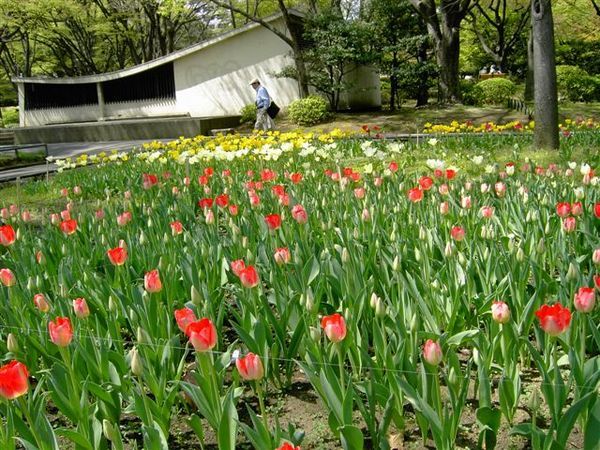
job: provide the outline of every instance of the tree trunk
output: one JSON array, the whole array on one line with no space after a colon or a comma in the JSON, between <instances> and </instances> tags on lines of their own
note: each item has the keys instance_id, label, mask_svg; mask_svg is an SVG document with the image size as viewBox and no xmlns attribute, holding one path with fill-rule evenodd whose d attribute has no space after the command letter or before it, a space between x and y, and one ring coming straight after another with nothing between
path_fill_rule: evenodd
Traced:
<instances>
[{"instance_id":1,"label":"tree trunk","mask_svg":"<svg viewBox=\"0 0 600 450\"><path fill-rule=\"evenodd\" d=\"M295 66L296 68L299 93L300 98L304 98L309 95L308 80L308 75L306 70L306 66L303 53L299 46L295 45L293 50Z\"/></svg>"},{"instance_id":2,"label":"tree trunk","mask_svg":"<svg viewBox=\"0 0 600 450\"><path fill-rule=\"evenodd\" d=\"M396 106L398 87L398 78L397 74L398 66L398 61L397 52L394 51L393 54L390 82L390 111L396 111Z\"/></svg>"},{"instance_id":3,"label":"tree trunk","mask_svg":"<svg viewBox=\"0 0 600 450\"><path fill-rule=\"evenodd\" d=\"M534 146L539 149L559 149L558 122L558 108L553 24L551 0L532 0L533 49L534 73L535 120L534 139Z\"/></svg>"},{"instance_id":4,"label":"tree trunk","mask_svg":"<svg viewBox=\"0 0 600 450\"><path fill-rule=\"evenodd\" d=\"M438 98L441 103L455 103L460 101L459 70L459 62L460 40L459 29L454 27L449 26L444 22L442 25L442 32L440 38L434 41L436 57L440 72L439 77Z\"/></svg>"},{"instance_id":5,"label":"tree trunk","mask_svg":"<svg viewBox=\"0 0 600 450\"><path fill-rule=\"evenodd\" d=\"M530 30L527 43L528 66L526 74L525 87L524 97L526 101L534 101L534 67L533 44L533 33L531 28Z\"/></svg>"},{"instance_id":6,"label":"tree trunk","mask_svg":"<svg viewBox=\"0 0 600 450\"><path fill-rule=\"evenodd\" d=\"M416 107L424 106L428 104L429 96L429 77L427 71L421 71L419 78L419 83L417 95L417 100ZM424 43L418 46L417 55L417 62L422 65L427 64L427 47Z\"/></svg>"}]
</instances>

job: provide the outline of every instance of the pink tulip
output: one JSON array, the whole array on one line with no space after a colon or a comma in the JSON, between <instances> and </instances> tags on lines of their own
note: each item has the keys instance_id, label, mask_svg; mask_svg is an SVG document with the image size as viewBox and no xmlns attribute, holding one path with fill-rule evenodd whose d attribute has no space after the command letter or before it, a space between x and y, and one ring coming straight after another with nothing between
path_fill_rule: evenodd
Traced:
<instances>
[{"instance_id":1,"label":"pink tulip","mask_svg":"<svg viewBox=\"0 0 600 450\"><path fill-rule=\"evenodd\" d=\"M501 301L494 301L491 308L492 313L492 317L495 322L502 324L504 324L508 322L510 318L510 310L508 306L505 302Z\"/></svg>"},{"instance_id":2,"label":"pink tulip","mask_svg":"<svg viewBox=\"0 0 600 450\"><path fill-rule=\"evenodd\" d=\"M428 364L436 366L440 364L443 358L443 355L441 347L439 343L430 339L425 342L423 349L423 358Z\"/></svg>"},{"instance_id":3,"label":"pink tulip","mask_svg":"<svg viewBox=\"0 0 600 450\"><path fill-rule=\"evenodd\" d=\"M595 304L595 295L594 288L588 287L581 287L575 295L574 298L574 305L576 310L583 313L587 313L591 312L594 308Z\"/></svg>"},{"instance_id":4,"label":"pink tulip","mask_svg":"<svg viewBox=\"0 0 600 450\"><path fill-rule=\"evenodd\" d=\"M86 301L84 298L78 298L74 300L73 301L73 308L76 316L80 319L86 318L90 315L90 311Z\"/></svg>"},{"instance_id":5,"label":"pink tulip","mask_svg":"<svg viewBox=\"0 0 600 450\"><path fill-rule=\"evenodd\" d=\"M162 291L162 282L161 282L158 270L155 269L145 274L144 281L144 286L146 291L150 293L156 293Z\"/></svg>"}]
</instances>

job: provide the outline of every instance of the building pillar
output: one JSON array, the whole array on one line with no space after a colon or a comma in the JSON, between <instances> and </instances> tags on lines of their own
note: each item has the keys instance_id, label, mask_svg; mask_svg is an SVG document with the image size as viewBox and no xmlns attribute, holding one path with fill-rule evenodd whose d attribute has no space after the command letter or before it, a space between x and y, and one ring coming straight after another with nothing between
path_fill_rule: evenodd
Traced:
<instances>
[{"instance_id":1,"label":"building pillar","mask_svg":"<svg viewBox=\"0 0 600 450\"><path fill-rule=\"evenodd\" d=\"M102 84L101 82L97 82L96 85L97 89L98 105L98 121L104 121L105 119L105 108L104 95L103 91Z\"/></svg>"},{"instance_id":2,"label":"building pillar","mask_svg":"<svg viewBox=\"0 0 600 450\"><path fill-rule=\"evenodd\" d=\"M21 128L27 125L25 114L25 94L24 83L20 82L17 82L18 93L19 115L19 124Z\"/></svg>"}]
</instances>

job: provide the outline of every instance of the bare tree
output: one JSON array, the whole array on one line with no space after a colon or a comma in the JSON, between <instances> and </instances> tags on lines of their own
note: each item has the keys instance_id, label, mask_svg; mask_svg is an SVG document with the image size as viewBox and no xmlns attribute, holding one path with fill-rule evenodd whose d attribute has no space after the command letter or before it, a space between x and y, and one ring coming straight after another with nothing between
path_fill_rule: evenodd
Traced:
<instances>
[{"instance_id":1,"label":"bare tree","mask_svg":"<svg viewBox=\"0 0 600 450\"><path fill-rule=\"evenodd\" d=\"M425 22L432 41L440 73L438 99L443 103L460 101L459 70L460 38L460 27L462 21L468 13L471 6L479 0L409 0Z\"/></svg>"},{"instance_id":2,"label":"bare tree","mask_svg":"<svg viewBox=\"0 0 600 450\"><path fill-rule=\"evenodd\" d=\"M500 67L506 67L507 59L514 50L516 45L519 41L526 26L530 25L530 3L504 0L491 0L483 4L479 2L474 4L469 14L473 25L473 29L485 53ZM492 29L492 33L486 33L485 27L480 27L478 21L480 19Z\"/></svg>"},{"instance_id":3,"label":"bare tree","mask_svg":"<svg viewBox=\"0 0 600 450\"><path fill-rule=\"evenodd\" d=\"M285 4L284 0L277 0L277 4L287 29L289 31L289 35L272 24L255 14L251 14L240 8L233 6L231 2L227 2L220 0L210 0L211 2L220 7L240 15L251 21L259 24L273 33L291 47L293 56L295 63L296 75L299 87L299 96L304 97L309 95L308 83L308 79L302 45L302 37L303 31L290 12L290 8Z\"/></svg>"}]
</instances>

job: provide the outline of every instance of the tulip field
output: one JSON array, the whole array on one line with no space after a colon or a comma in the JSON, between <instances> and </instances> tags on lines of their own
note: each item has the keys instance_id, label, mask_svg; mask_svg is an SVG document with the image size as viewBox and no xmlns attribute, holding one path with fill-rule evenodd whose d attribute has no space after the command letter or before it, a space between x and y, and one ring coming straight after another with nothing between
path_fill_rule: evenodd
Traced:
<instances>
[{"instance_id":1,"label":"tulip field","mask_svg":"<svg viewBox=\"0 0 600 450\"><path fill-rule=\"evenodd\" d=\"M185 139L167 144L154 143L131 153L103 154L58 162L62 170L53 178L20 186L21 203L0 194L0 353L0 449L257 449L261 450L438 448L600 449L600 310L595 306L600 284L600 142L594 133L563 133L563 150L555 153L529 151L526 134L435 138L403 143L337 132L320 135L294 133ZM304 415L297 398L309 398L316 412ZM27 194L46 194L44 203L27 204Z\"/></svg>"}]
</instances>

